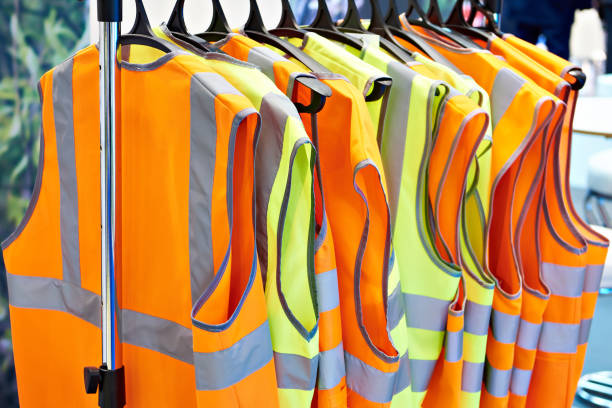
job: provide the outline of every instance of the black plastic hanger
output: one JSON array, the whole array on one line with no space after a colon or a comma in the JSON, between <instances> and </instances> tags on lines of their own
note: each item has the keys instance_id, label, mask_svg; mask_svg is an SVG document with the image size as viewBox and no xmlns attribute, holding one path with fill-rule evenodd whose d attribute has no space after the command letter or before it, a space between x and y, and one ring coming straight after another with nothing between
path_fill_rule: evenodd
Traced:
<instances>
[{"instance_id":1,"label":"black plastic hanger","mask_svg":"<svg viewBox=\"0 0 612 408\"><path fill-rule=\"evenodd\" d=\"M232 30L228 23L219 0L211 0L212 4L212 14L213 12L211 23L206 31L195 35L200 38L207 41L214 42L221 40L227 37L232 31Z\"/></svg>"},{"instance_id":2,"label":"black plastic hanger","mask_svg":"<svg viewBox=\"0 0 612 408\"><path fill-rule=\"evenodd\" d=\"M326 38L349 46L358 49L362 49L363 45L362 41L342 33L336 26L331 16L325 0L318 0L318 8L316 16L312 24L304 29L311 31L321 35Z\"/></svg>"},{"instance_id":3,"label":"black plastic hanger","mask_svg":"<svg viewBox=\"0 0 612 408\"><path fill-rule=\"evenodd\" d=\"M354 0L348 0L347 12L342 22L339 26L342 31L357 33L367 33L380 34L369 29L368 31L362 24L358 8ZM408 63L414 61L410 54L401 47L392 36L379 35L380 37L380 44L382 48L398 60L404 63ZM374 17L375 11L378 7L376 0L370 0L370 4L372 8L372 20ZM380 12L377 13L379 18L381 21Z\"/></svg>"},{"instance_id":4,"label":"black plastic hanger","mask_svg":"<svg viewBox=\"0 0 612 408\"><path fill-rule=\"evenodd\" d=\"M191 35L188 31L184 19L184 8L185 0L177 0L166 26L173 36L183 41L204 52L222 52L221 50L204 40L198 37Z\"/></svg>"},{"instance_id":5,"label":"black plastic hanger","mask_svg":"<svg viewBox=\"0 0 612 408\"><path fill-rule=\"evenodd\" d=\"M135 0L136 10L136 19L133 27L129 33L120 37L118 43L123 46L132 45L142 45L151 47L167 53L173 51L164 42L156 38L151 28L142 0Z\"/></svg>"},{"instance_id":6,"label":"black plastic hanger","mask_svg":"<svg viewBox=\"0 0 612 408\"><path fill-rule=\"evenodd\" d=\"M457 0L454 5L450 14L446 21L440 21L441 24L456 31L467 35L476 38L486 41L489 41L494 34L501 35L501 33L495 24L486 26L487 30L473 27L471 23L466 20L463 9L465 3L461 0ZM472 11L471 10L472 19L476 14L476 9L474 6L475 1L471 1Z\"/></svg>"}]
</instances>

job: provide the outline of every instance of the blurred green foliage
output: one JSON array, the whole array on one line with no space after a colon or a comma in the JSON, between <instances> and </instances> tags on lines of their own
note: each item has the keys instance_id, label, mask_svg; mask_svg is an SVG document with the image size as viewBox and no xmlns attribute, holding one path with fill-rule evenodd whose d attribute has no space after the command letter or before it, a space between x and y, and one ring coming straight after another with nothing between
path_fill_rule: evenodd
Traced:
<instances>
[{"instance_id":1,"label":"blurred green foliage","mask_svg":"<svg viewBox=\"0 0 612 408\"><path fill-rule=\"evenodd\" d=\"M41 121L40 104L37 85L42 74L60 63L89 42L86 27L88 12L87 2L72 0L0 0L0 240L5 239L21 221L28 204L37 172ZM0 407L11 408L18 406L15 385L7 301L6 281L3 262L0 262Z\"/></svg>"}]
</instances>

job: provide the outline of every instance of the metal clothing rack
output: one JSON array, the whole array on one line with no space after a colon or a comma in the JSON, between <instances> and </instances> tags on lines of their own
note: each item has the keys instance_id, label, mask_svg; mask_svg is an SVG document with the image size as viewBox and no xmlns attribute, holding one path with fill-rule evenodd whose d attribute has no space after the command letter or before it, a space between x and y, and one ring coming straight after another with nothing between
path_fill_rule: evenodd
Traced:
<instances>
[{"instance_id":1,"label":"metal clothing rack","mask_svg":"<svg viewBox=\"0 0 612 408\"><path fill-rule=\"evenodd\" d=\"M102 361L99 367L84 367L85 390L89 394L98 393L98 405L103 408L121 408L125 406L125 382L124 369L116 359L115 346L117 332L116 319L117 305L114 264L116 195L115 191L116 169L115 159L116 155L115 143L116 131L116 57L122 17L122 7L121 0L98 0L99 42L100 90L100 156L101 206L101 302L102 324Z\"/></svg>"}]
</instances>

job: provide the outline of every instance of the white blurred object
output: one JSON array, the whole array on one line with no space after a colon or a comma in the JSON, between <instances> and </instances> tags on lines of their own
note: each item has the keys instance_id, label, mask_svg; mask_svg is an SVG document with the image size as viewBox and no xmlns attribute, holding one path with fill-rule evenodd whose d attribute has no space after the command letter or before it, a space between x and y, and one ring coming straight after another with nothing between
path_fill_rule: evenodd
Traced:
<instances>
[{"instance_id":1,"label":"white blurred object","mask_svg":"<svg viewBox=\"0 0 612 408\"><path fill-rule=\"evenodd\" d=\"M608 251L608 253L604 268L602 280L601 285L602 288L612 288L612 251ZM598 232L605 237L612 243L612 229L596 226L592 226L593 229Z\"/></svg>"},{"instance_id":2,"label":"white blurred object","mask_svg":"<svg viewBox=\"0 0 612 408\"><path fill-rule=\"evenodd\" d=\"M602 24L599 15L595 9L590 9L582 11L577 11L571 33L570 46L570 52L572 57L581 60L603 61L606 59L605 48L605 36Z\"/></svg>"},{"instance_id":3,"label":"white blurred object","mask_svg":"<svg viewBox=\"0 0 612 408\"><path fill-rule=\"evenodd\" d=\"M612 97L612 74L605 74L598 77L598 84L596 92L596 96L601 97Z\"/></svg>"}]
</instances>

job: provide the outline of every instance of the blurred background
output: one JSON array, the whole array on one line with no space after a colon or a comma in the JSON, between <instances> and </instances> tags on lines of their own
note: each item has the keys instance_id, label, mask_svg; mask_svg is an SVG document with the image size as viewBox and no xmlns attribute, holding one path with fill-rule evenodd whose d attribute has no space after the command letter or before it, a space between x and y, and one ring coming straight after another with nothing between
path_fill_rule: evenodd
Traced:
<instances>
[{"instance_id":1,"label":"blurred background","mask_svg":"<svg viewBox=\"0 0 612 408\"><path fill-rule=\"evenodd\" d=\"M21 220L28 205L37 169L41 117L37 83L42 74L97 38L96 5L74 0L0 0L0 122L0 240L6 239ZM589 78L582 95L593 107L578 107L587 111L584 116L593 115L594 119L583 118L585 130L575 135L573 150L571 183L577 208L584 212L583 200L590 189L589 176L592 166L589 162L596 153L612 148L612 136L588 131L595 121L605 121L612 110L612 77L604 74L612 71L612 57L607 61L606 43L612 44L605 29L612 26L612 0L505 0L501 20L502 30L516 34L571 59L582 66ZM0 256L0 408L14 408L18 407L11 343L4 265ZM612 362L600 357L612 354L609 350L610 324L599 323L595 320L585 372L612 368ZM185 15L190 32L200 32L206 29L210 20L211 3L205 0L187 0ZM247 0L221 0L230 24L236 27L244 23L248 14ZM170 14L174 0L144 0L152 24L159 24ZM308 24L314 19L317 0L290 0L300 24ZM277 0L258 0L266 24L274 27L280 16L280 6ZM345 16L346 0L326 0L336 20ZM133 0L124 0L124 29L130 29L134 16ZM612 315L612 299L608 298L598 306L598 314ZM357 0L363 19L370 16L368 1ZM438 0L444 14L454 4L455 0ZM395 0L400 10L407 9L407 0ZM592 222L603 223L600 212L595 211ZM612 134L612 123L607 127L607 120L602 126Z\"/></svg>"}]
</instances>

